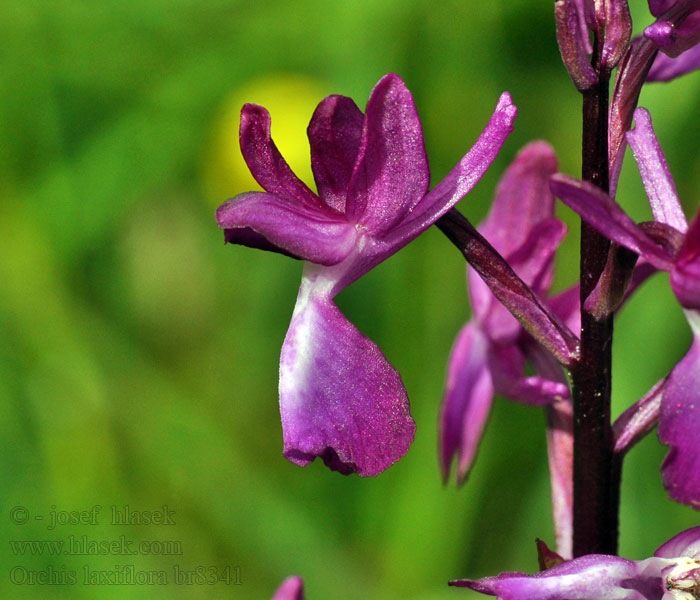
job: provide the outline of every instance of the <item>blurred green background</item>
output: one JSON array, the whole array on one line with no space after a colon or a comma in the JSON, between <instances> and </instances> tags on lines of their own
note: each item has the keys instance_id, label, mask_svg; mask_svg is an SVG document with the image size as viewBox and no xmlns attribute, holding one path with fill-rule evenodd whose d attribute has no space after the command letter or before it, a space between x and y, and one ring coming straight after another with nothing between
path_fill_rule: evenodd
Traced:
<instances>
[{"instance_id":1,"label":"blurred green background","mask_svg":"<svg viewBox=\"0 0 700 600\"><path fill-rule=\"evenodd\" d=\"M459 207L475 223L484 218L498 177L521 146L538 137L555 146L563 172L579 173L580 100L562 66L555 43L551 2L431 2L427 0L274 1L130 0L121 1L5 0L0 6L0 422L2 436L0 527L3 542L0 594L3 598L269 598L285 575L303 575L309 599L477 598L475 593L446 587L449 578L483 576L505 570L536 571L535 536L553 543L542 411L497 400L472 477L462 489L441 485L436 458L436 423L447 357L455 334L469 315L462 257L433 229L341 294L337 301L350 319L379 345L404 378L419 430L407 456L377 479L343 477L315 463L302 470L283 459L276 391L279 351L293 307L302 265L285 257L224 244L212 213L223 200L250 188L237 149L237 113L245 100L271 106L274 135L301 175L308 171L304 132L315 103L330 92L350 95L363 107L374 83L389 70L401 75L415 95L436 183L476 140L502 90L510 90L520 111L515 131L485 178ZM639 293L617 319L615 345L615 414L648 390L686 352L691 334L662 274ZM622 496L621 553L634 559L648 556L664 539L698 522L698 514L665 498L658 470L665 450L652 435L627 458ZM689 215L698 210L700 76L696 73L672 84L649 86L641 100L651 111ZM23 554L7 541L68 539L70 535L100 540L178 541L182 555L83 556ZM85 565L92 570L167 571L170 585L82 585ZM651 218L640 182L628 155L618 198L636 219ZM576 280L577 224L570 211L559 210L572 229L558 258L557 291ZM138 511L175 510L175 525L110 525L110 506ZM174 584L175 564L182 572L210 566L234 569L231 585ZM101 505L99 522L46 528L52 511L85 511ZM77 573L77 585L29 585L31 572ZM633 3L637 32L649 21L643 1ZM15 506L27 508L28 523L12 522Z\"/></svg>"}]
</instances>

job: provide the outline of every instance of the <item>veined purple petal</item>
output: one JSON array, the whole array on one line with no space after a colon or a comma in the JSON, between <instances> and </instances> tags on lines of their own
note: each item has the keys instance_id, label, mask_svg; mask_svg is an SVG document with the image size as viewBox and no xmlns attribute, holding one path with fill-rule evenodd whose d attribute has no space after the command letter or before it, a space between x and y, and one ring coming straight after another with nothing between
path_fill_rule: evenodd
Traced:
<instances>
[{"instance_id":1,"label":"veined purple petal","mask_svg":"<svg viewBox=\"0 0 700 600\"><path fill-rule=\"evenodd\" d=\"M668 379L664 378L655 384L647 394L621 414L613 425L614 449L614 454L626 454L631 448L648 434L658 424L662 396Z\"/></svg>"},{"instance_id":2,"label":"veined purple petal","mask_svg":"<svg viewBox=\"0 0 700 600\"><path fill-rule=\"evenodd\" d=\"M654 556L663 558L690 557L694 558L700 556L700 525L684 531L675 536L658 548Z\"/></svg>"},{"instance_id":3,"label":"veined purple petal","mask_svg":"<svg viewBox=\"0 0 700 600\"><path fill-rule=\"evenodd\" d=\"M320 456L329 468L345 474L356 472L363 476L375 476L389 467L406 453L414 437L415 425L410 415L407 395L399 374L388 362L376 345L357 330L325 295L323 290L316 290L315 274L309 275L307 270L281 354L279 390L285 457L302 467Z\"/></svg>"},{"instance_id":4,"label":"veined purple petal","mask_svg":"<svg viewBox=\"0 0 700 600\"><path fill-rule=\"evenodd\" d=\"M439 426L440 464L444 482L448 480L453 456L458 455L457 479L460 484L466 479L476 454L491 407L493 396L493 386L487 363L487 358L489 342L474 322L467 324L458 335L449 357L445 396L442 405Z\"/></svg>"},{"instance_id":5,"label":"veined purple petal","mask_svg":"<svg viewBox=\"0 0 700 600\"><path fill-rule=\"evenodd\" d=\"M700 211L689 227L683 243L680 249L670 279L672 288L681 305L688 309L696 311L700 310Z\"/></svg>"},{"instance_id":6,"label":"veined purple petal","mask_svg":"<svg viewBox=\"0 0 700 600\"><path fill-rule=\"evenodd\" d=\"M242 154L254 178L266 191L309 207L318 207L322 205L319 199L293 172L282 156L271 138L270 130L271 124L270 115L264 107L249 103L242 107L239 137Z\"/></svg>"},{"instance_id":7,"label":"veined purple petal","mask_svg":"<svg viewBox=\"0 0 700 600\"><path fill-rule=\"evenodd\" d=\"M635 128L627 133L627 138L638 166L655 220L672 226L683 234L687 229L687 222L677 194L676 187L663 152L654 132L649 112L643 108L637 108L634 114Z\"/></svg>"},{"instance_id":8,"label":"veined purple petal","mask_svg":"<svg viewBox=\"0 0 700 600\"><path fill-rule=\"evenodd\" d=\"M582 91L594 86L598 79L588 56L592 50L590 44L588 28L580 20L580 0L555 0L555 14L557 39L562 59L576 87Z\"/></svg>"},{"instance_id":9,"label":"veined purple petal","mask_svg":"<svg viewBox=\"0 0 700 600\"><path fill-rule=\"evenodd\" d=\"M549 179L557 170L557 159L550 145L541 141L535 141L525 146L506 170L498 185L493 203L487 218L478 228L500 254L507 256L523 245L535 226L554 216L554 198L549 187Z\"/></svg>"},{"instance_id":10,"label":"veined purple petal","mask_svg":"<svg viewBox=\"0 0 700 600\"><path fill-rule=\"evenodd\" d=\"M332 265L341 262L354 248L357 238L357 231L355 226L334 215L325 213L321 210L300 204L294 204L273 194L260 192L248 192L240 195L226 202L217 209L216 216L219 227L226 230L244 229L239 237L235 231L227 234L228 241L245 243L251 241L264 249L268 249L260 240L249 234L249 229L262 236L278 251L322 265Z\"/></svg>"},{"instance_id":11,"label":"veined purple petal","mask_svg":"<svg viewBox=\"0 0 700 600\"><path fill-rule=\"evenodd\" d=\"M304 600L304 595L303 582L301 578L297 576L290 576L282 583L271 600Z\"/></svg>"},{"instance_id":12,"label":"veined purple petal","mask_svg":"<svg viewBox=\"0 0 700 600\"><path fill-rule=\"evenodd\" d=\"M690 324L694 331L694 339L690 349L683 359L675 366L670 375L662 399L658 433L660 441L671 447L662 465L662 475L665 487L671 497L678 502L700 509L700 441L697 434L700 429L700 313L687 310Z\"/></svg>"},{"instance_id":13,"label":"veined purple petal","mask_svg":"<svg viewBox=\"0 0 700 600\"><path fill-rule=\"evenodd\" d=\"M665 82L700 68L700 45L697 45L686 51L676 58L672 58L662 53L658 54L646 78L646 82Z\"/></svg>"},{"instance_id":14,"label":"veined purple petal","mask_svg":"<svg viewBox=\"0 0 700 600\"><path fill-rule=\"evenodd\" d=\"M389 248L395 248L393 251L406 244L435 222L446 213L474 187L494 160L508 136L512 131L517 111L508 92L504 92L501 96L494 112L486 127L472 148L435 188L431 190L395 228L384 236L384 240Z\"/></svg>"},{"instance_id":15,"label":"veined purple petal","mask_svg":"<svg viewBox=\"0 0 700 600\"><path fill-rule=\"evenodd\" d=\"M496 577L489 577L478 580L461 580L451 581L450 586L467 587L484 594L496 596L502 600L660 600L663 592L660 573L652 582L648 582L643 590L626 587L643 584L634 580L639 576L639 568L636 563L616 556L596 555L588 555L566 562L547 570L531 575L520 573L504 573ZM656 590L656 594L648 595L644 593Z\"/></svg>"},{"instance_id":16,"label":"veined purple petal","mask_svg":"<svg viewBox=\"0 0 700 600\"><path fill-rule=\"evenodd\" d=\"M670 270L673 263L673 256L665 249L653 242L622 210L610 197L593 184L581 181L569 176L558 174L551 179L552 191L566 204L581 216L581 218L608 238L629 249L645 257L659 269Z\"/></svg>"},{"instance_id":17,"label":"veined purple petal","mask_svg":"<svg viewBox=\"0 0 700 600\"><path fill-rule=\"evenodd\" d=\"M388 74L380 80L373 90L368 101L359 153L350 184L346 205L346 213L350 221L361 223L371 234L380 235L388 230L410 212L428 190L430 178L421 125L412 96L398 75Z\"/></svg>"},{"instance_id":18,"label":"veined purple petal","mask_svg":"<svg viewBox=\"0 0 700 600\"><path fill-rule=\"evenodd\" d=\"M345 213L345 204L347 191L360 148L364 116L352 99L334 94L323 100L316 109L308 128L308 135L310 143L312 168L319 195L325 203L341 213Z\"/></svg>"}]
</instances>

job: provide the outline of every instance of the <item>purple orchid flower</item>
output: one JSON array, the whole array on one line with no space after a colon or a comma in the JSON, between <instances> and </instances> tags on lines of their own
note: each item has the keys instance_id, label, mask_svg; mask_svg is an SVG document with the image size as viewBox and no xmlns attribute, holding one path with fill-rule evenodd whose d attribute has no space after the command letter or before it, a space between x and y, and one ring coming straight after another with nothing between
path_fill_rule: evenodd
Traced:
<instances>
[{"instance_id":1,"label":"purple orchid flower","mask_svg":"<svg viewBox=\"0 0 700 600\"><path fill-rule=\"evenodd\" d=\"M487 595L496 596L502 600L694 600L700 592L700 526L681 532L658 548L651 558L635 561L609 555L586 555L532 575L512 572L477 580L457 580L449 583L454 586L470 588Z\"/></svg>"},{"instance_id":2,"label":"purple orchid flower","mask_svg":"<svg viewBox=\"0 0 700 600\"><path fill-rule=\"evenodd\" d=\"M332 95L319 104L308 127L312 168L318 191L318 196L294 175L270 138L270 115L260 106L248 104L242 108L240 137L242 153L252 173L267 193L248 192L227 201L217 211L217 221L228 242L279 252L306 261L297 302L281 353L279 390L285 457L302 467L319 456L332 469L345 474L377 475L403 456L412 442L415 428L402 379L374 343L360 333L342 314L332 300L344 288L411 241L454 206L476 184L496 156L511 130L517 112L508 93L502 94L491 120L473 147L436 187L429 191L429 173L421 127L412 96L399 76L389 74L380 80L370 95L364 115L350 98Z\"/></svg>"},{"instance_id":3,"label":"purple orchid flower","mask_svg":"<svg viewBox=\"0 0 700 600\"><path fill-rule=\"evenodd\" d=\"M304 595L303 580L298 576L290 576L284 580L273 596L272 600L304 600L305 596Z\"/></svg>"},{"instance_id":4,"label":"purple orchid flower","mask_svg":"<svg viewBox=\"0 0 700 600\"><path fill-rule=\"evenodd\" d=\"M693 342L687 354L673 369L666 380L658 385L629 412L623 415L624 425L617 428L616 435L634 442L639 437L635 432L648 430L657 410L660 441L671 447L661 467L664 484L671 498L700 510L700 447L697 436L700 425L700 291L700 214L688 225L676 193L676 189L663 153L653 130L649 113L644 109L637 109L635 116L636 129L629 132L627 137L638 165L655 219L653 223L636 225L612 199L596 187L563 175L555 175L552 180L552 191L585 220L614 242L638 254L656 268L670 272L671 286L685 313L693 333Z\"/></svg>"}]
</instances>

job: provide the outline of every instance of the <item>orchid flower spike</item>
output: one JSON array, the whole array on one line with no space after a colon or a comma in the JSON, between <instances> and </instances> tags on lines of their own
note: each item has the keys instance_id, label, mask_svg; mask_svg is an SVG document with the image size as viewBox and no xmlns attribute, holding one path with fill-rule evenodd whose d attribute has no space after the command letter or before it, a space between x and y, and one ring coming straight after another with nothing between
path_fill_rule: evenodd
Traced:
<instances>
[{"instance_id":1,"label":"orchid flower spike","mask_svg":"<svg viewBox=\"0 0 700 600\"><path fill-rule=\"evenodd\" d=\"M468 267L469 292L475 318L459 332L449 359L446 389L440 419L440 461L444 479L448 478L452 459L458 455L457 479L461 483L466 478L482 436L494 394L499 394L513 400L533 405L542 405L568 398L569 392L565 377L556 360L529 335L515 318L496 298L472 267ZM534 142L524 148L502 177L488 218L479 228L480 232L509 263L517 274L540 296L545 297L552 283L554 255L566 232L566 226L554 216L554 198L549 188L549 179L557 169L556 157L550 146L543 142ZM552 366L547 374L525 375L525 360ZM569 317L577 311L578 300L572 294L563 309Z\"/></svg>"},{"instance_id":2,"label":"orchid flower spike","mask_svg":"<svg viewBox=\"0 0 700 600\"><path fill-rule=\"evenodd\" d=\"M700 445L697 434L700 429L700 307L700 214L688 225L662 150L656 138L648 111L641 108L635 111L636 128L628 133L627 137L640 171L655 221L640 225L635 224L610 197L594 186L564 175L555 175L552 179L552 190L584 220L614 242L638 254L658 269L669 271L673 292L684 310L693 334L693 342L687 354L672 370L661 390L657 388L639 407L646 411L649 403L661 393L659 421L659 439L670 448L662 466L662 474L665 487L674 500L700 509ZM648 428L649 418L629 420L629 426ZM620 431L620 435L633 440L638 437L631 431Z\"/></svg>"},{"instance_id":3,"label":"orchid flower spike","mask_svg":"<svg viewBox=\"0 0 700 600\"><path fill-rule=\"evenodd\" d=\"M343 315L332 300L336 294L411 241L453 207L477 183L496 156L510 132L517 111L508 93L503 93L490 120L473 147L436 187L429 191L429 173L421 126L412 96L399 76L390 73L379 81L370 95L364 115L350 98L332 95L319 104L308 127L312 169L318 191L317 195L295 176L270 138L270 117L265 108L247 103L242 110L240 136L242 153L251 172L266 192L242 193L217 209L217 222L225 231L225 241L282 253L306 261L298 298L281 353L279 389L285 457L302 467L320 456L332 470L374 477L407 453L416 429L410 414L406 391L399 375L374 343L360 333Z\"/></svg>"},{"instance_id":4,"label":"orchid flower spike","mask_svg":"<svg viewBox=\"0 0 700 600\"><path fill-rule=\"evenodd\" d=\"M700 593L700 527L695 527L677 535L657 549L653 556L645 560L633 561L615 556L601 555L586 555L532 575L512 572L477 580L451 580L450 585L470 588L487 595L497 596L500 600L690 600L698 598Z\"/></svg>"}]
</instances>

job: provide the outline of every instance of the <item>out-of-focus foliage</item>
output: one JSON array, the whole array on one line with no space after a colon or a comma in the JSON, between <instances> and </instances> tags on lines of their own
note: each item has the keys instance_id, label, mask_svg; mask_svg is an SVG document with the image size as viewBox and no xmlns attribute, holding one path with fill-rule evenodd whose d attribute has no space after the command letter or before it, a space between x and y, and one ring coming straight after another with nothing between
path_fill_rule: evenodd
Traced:
<instances>
[{"instance_id":1,"label":"out-of-focus foliage","mask_svg":"<svg viewBox=\"0 0 700 600\"><path fill-rule=\"evenodd\" d=\"M563 172L577 174L580 150L580 100L558 58L550 3L525 0L488 3L416 0L253 2L207 0L135 1L6 0L0 4L0 426L2 436L0 526L3 541L0 595L4 598L267 598L288 573L304 575L309 599L477 597L445 587L447 579L536 568L534 537L551 541L543 415L537 410L498 401L475 468L464 489L442 488L436 462L436 422L446 360L453 337L468 315L462 257L433 229L343 293L338 300L346 314L383 349L405 378L419 432L408 456L377 479L344 478L316 463L302 470L282 459L276 387L279 350L294 302L302 264L284 257L225 245L213 218L213 206L249 188L236 153L238 106L246 101L268 104L284 153L300 153L313 104L329 93L349 94L362 107L374 83L387 71L399 72L413 92L423 121L434 178L437 182L471 145L503 90L510 90L520 111L515 130L490 172L459 208L474 221L482 219L501 171L527 141L543 137L556 147ZM615 413L643 393L685 353L690 335L663 276L658 276L625 309L615 325ZM697 513L666 500L657 471L665 450L651 437L630 454L624 477L621 550L628 557L641 558L679 530L697 523ZM696 210L700 177L698 121L700 74L666 86L656 85L643 92L689 214ZM179 540L183 555L21 555L7 540L68 540L70 535L100 540ZM96 571L132 565L139 571L166 570L170 585L82 585L85 565ZM174 565L184 572L200 566L240 567L240 585L175 585ZM165 505L176 512L175 525L110 525L111 505L149 511ZM650 218L639 179L628 159L618 198L636 219ZM577 222L565 209L560 212L573 228L558 261L558 289L576 280ZM88 510L101 504L100 523L46 527L51 510ZM77 585L20 585L22 572L76 571ZM12 523L11 508L27 507L28 523ZM633 16L648 19L642 2L635 2Z\"/></svg>"}]
</instances>

